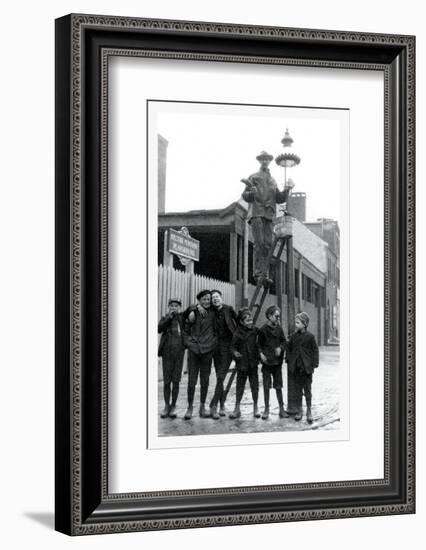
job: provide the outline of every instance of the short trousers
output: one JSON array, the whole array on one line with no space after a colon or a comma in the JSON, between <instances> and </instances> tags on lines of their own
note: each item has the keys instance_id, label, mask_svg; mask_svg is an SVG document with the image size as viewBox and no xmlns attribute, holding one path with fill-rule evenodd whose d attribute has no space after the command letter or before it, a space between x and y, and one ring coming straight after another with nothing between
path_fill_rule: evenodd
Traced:
<instances>
[{"instance_id":1,"label":"short trousers","mask_svg":"<svg viewBox=\"0 0 426 550\"><path fill-rule=\"evenodd\" d=\"M163 354L162 360L163 374L163 380L165 384L174 383L179 383L181 378L182 372L184 354L184 350L178 350L180 349Z\"/></svg>"},{"instance_id":2,"label":"short trousers","mask_svg":"<svg viewBox=\"0 0 426 550\"><path fill-rule=\"evenodd\" d=\"M262 367L263 384L264 388L269 388L273 387L276 389L281 389L283 386L282 369L282 365L271 366L263 364Z\"/></svg>"}]
</instances>

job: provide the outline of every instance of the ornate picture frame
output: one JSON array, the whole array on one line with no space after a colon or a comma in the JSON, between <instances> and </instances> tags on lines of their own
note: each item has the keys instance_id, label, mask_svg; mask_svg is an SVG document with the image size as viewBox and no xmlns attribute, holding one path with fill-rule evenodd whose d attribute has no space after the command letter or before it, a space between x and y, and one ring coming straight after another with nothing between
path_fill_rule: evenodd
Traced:
<instances>
[{"instance_id":1,"label":"ornate picture frame","mask_svg":"<svg viewBox=\"0 0 426 550\"><path fill-rule=\"evenodd\" d=\"M56 401L56 530L71 535L78 535L166 529L415 513L415 431L414 313L415 144L415 37L406 36L179 21L72 14L56 20L56 379L55 383ZM108 186L108 61L111 56L121 56L286 65L380 71L384 78L384 207L385 211L384 336L385 343L384 418L384 479L202 489L183 491L158 491L142 493L110 493L108 489Z\"/></svg>"}]
</instances>

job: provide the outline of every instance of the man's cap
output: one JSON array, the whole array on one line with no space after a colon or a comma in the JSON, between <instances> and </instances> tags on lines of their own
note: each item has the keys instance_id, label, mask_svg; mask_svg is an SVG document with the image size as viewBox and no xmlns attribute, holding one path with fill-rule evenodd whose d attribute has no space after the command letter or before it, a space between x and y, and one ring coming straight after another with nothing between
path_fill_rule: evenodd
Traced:
<instances>
[{"instance_id":1,"label":"man's cap","mask_svg":"<svg viewBox=\"0 0 426 550\"><path fill-rule=\"evenodd\" d=\"M248 307L243 307L245 308L240 309L237 316L237 322L240 323L245 317L250 316L251 316L251 312Z\"/></svg>"},{"instance_id":2,"label":"man's cap","mask_svg":"<svg viewBox=\"0 0 426 550\"><path fill-rule=\"evenodd\" d=\"M197 300L199 300L204 296L208 294L209 295L211 295L211 292L208 290L201 290L197 295Z\"/></svg>"},{"instance_id":3,"label":"man's cap","mask_svg":"<svg viewBox=\"0 0 426 550\"><path fill-rule=\"evenodd\" d=\"M266 152L267 151L263 151L255 158L259 161L266 160L271 161L273 160L273 156Z\"/></svg>"},{"instance_id":4,"label":"man's cap","mask_svg":"<svg viewBox=\"0 0 426 550\"><path fill-rule=\"evenodd\" d=\"M306 312L302 312L296 315L296 319L298 319L303 323L305 327L308 327L310 320L309 316Z\"/></svg>"},{"instance_id":5,"label":"man's cap","mask_svg":"<svg viewBox=\"0 0 426 550\"><path fill-rule=\"evenodd\" d=\"M168 302L169 307L172 303L175 303L179 305L180 306L182 306L182 302L177 298L170 298Z\"/></svg>"},{"instance_id":6,"label":"man's cap","mask_svg":"<svg viewBox=\"0 0 426 550\"><path fill-rule=\"evenodd\" d=\"M276 311L280 311L280 310L277 305L272 305L268 307L265 312L265 316L268 317L273 313Z\"/></svg>"}]
</instances>

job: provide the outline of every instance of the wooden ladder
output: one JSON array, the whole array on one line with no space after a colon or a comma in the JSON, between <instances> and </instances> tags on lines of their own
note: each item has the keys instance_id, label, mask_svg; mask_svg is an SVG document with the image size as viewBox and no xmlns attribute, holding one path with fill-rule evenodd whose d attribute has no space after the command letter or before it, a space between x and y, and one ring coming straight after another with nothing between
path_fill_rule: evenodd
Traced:
<instances>
[{"instance_id":1,"label":"wooden ladder","mask_svg":"<svg viewBox=\"0 0 426 550\"><path fill-rule=\"evenodd\" d=\"M269 288L263 284L263 279L259 278L252 298L248 307L253 316L253 323L255 324L259 316L267 295L269 292ZM284 237L275 236L273 240L272 245L267 258L267 266L275 265L280 258L286 243L289 237L288 236ZM223 402L225 402L228 394L231 388L237 372L235 367L231 371L231 375L224 390Z\"/></svg>"}]
</instances>

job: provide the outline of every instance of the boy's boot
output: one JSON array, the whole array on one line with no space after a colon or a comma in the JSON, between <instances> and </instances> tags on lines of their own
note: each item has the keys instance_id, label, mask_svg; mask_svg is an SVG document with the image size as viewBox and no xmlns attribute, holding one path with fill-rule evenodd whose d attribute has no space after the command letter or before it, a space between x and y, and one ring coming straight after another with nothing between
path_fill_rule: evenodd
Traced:
<instances>
[{"instance_id":1,"label":"boy's boot","mask_svg":"<svg viewBox=\"0 0 426 550\"><path fill-rule=\"evenodd\" d=\"M219 419L219 415L217 411L217 406L210 406L210 416L214 419L216 420Z\"/></svg>"},{"instance_id":2,"label":"boy's boot","mask_svg":"<svg viewBox=\"0 0 426 550\"><path fill-rule=\"evenodd\" d=\"M202 403L201 402L199 412L199 416L202 418L208 418L210 415L206 412L205 405L206 404Z\"/></svg>"},{"instance_id":3,"label":"boy's boot","mask_svg":"<svg viewBox=\"0 0 426 550\"><path fill-rule=\"evenodd\" d=\"M169 410L168 415L171 418L176 418L177 416L175 403L174 405L173 402Z\"/></svg>"},{"instance_id":4,"label":"boy's boot","mask_svg":"<svg viewBox=\"0 0 426 550\"><path fill-rule=\"evenodd\" d=\"M238 402L235 406L234 410L231 414L230 412L229 418L234 419L241 417L240 406Z\"/></svg>"},{"instance_id":5,"label":"boy's boot","mask_svg":"<svg viewBox=\"0 0 426 550\"><path fill-rule=\"evenodd\" d=\"M299 406L298 410L294 418L296 421L300 421L302 418L302 406Z\"/></svg>"},{"instance_id":6,"label":"boy's boot","mask_svg":"<svg viewBox=\"0 0 426 550\"><path fill-rule=\"evenodd\" d=\"M289 416L287 412L285 411L283 402L283 398L282 389L278 388L280 389L276 389L277 401L278 399L279 407L279 417L282 418L288 418Z\"/></svg>"},{"instance_id":7,"label":"boy's boot","mask_svg":"<svg viewBox=\"0 0 426 550\"><path fill-rule=\"evenodd\" d=\"M311 410L311 398L309 395L307 399L306 397L307 416L307 421L310 425L313 421L313 418Z\"/></svg>"},{"instance_id":8,"label":"boy's boot","mask_svg":"<svg viewBox=\"0 0 426 550\"><path fill-rule=\"evenodd\" d=\"M226 414L225 406L224 402L221 402L220 405L219 415L223 417L227 415Z\"/></svg>"},{"instance_id":9,"label":"boy's boot","mask_svg":"<svg viewBox=\"0 0 426 550\"><path fill-rule=\"evenodd\" d=\"M261 417L263 420L267 420L269 417L269 406L265 406L264 410Z\"/></svg>"},{"instance_id":10,"label":"boy's boot","mask_svg":"<svg viewBox=\"0 0 426 550\"><path fill-rule=\"evenodd\" d=\"M289 418L290 415L285 410L283 406L280 406L279 413L279 417L282 418Z\"/></svg>"},{"instance_id":11,"label":"boy's boot","mask_svg":"<svg viewBox=\"0 0 426 550\"><path fill-rule=\"evenodd\" d=\"M262 415L262 419L264 420L268 419L269 415L269 388L264 388L264 411Z\"/></svg>"},{"instance_id":12,"label":"boy's boot","mask_svg":"<svg viewBox=\"0 0 426 550\"><path fill-rule=\"evenodd\" d=\"M190 406L189 404L186 412L184 416L184 419L187 420L191 419L193 414L193 408L192 403Z\"/></svg>"},{"instance_id":13,"label":"boy's boot","mask_svg":"<svg viewBox=\"0 0 426 550\"><path fill-rule=\"evenodd\" d=\"M170 406L167 404L166 403L163 409L160 414L160 417L163 418L167 418L169 414Z\"/></svg>"},{"instance_id":14,"label":"boy's boot","mask_svg":"<svg viewBox=\"0 0 426 550\"><path fill-rule=\"evenodd\" d=\"M253 405L253 414L254 418L260 418L261 415L260 414L258 410L258 406L256 401Z\"/></svg>"}]
</instances>

